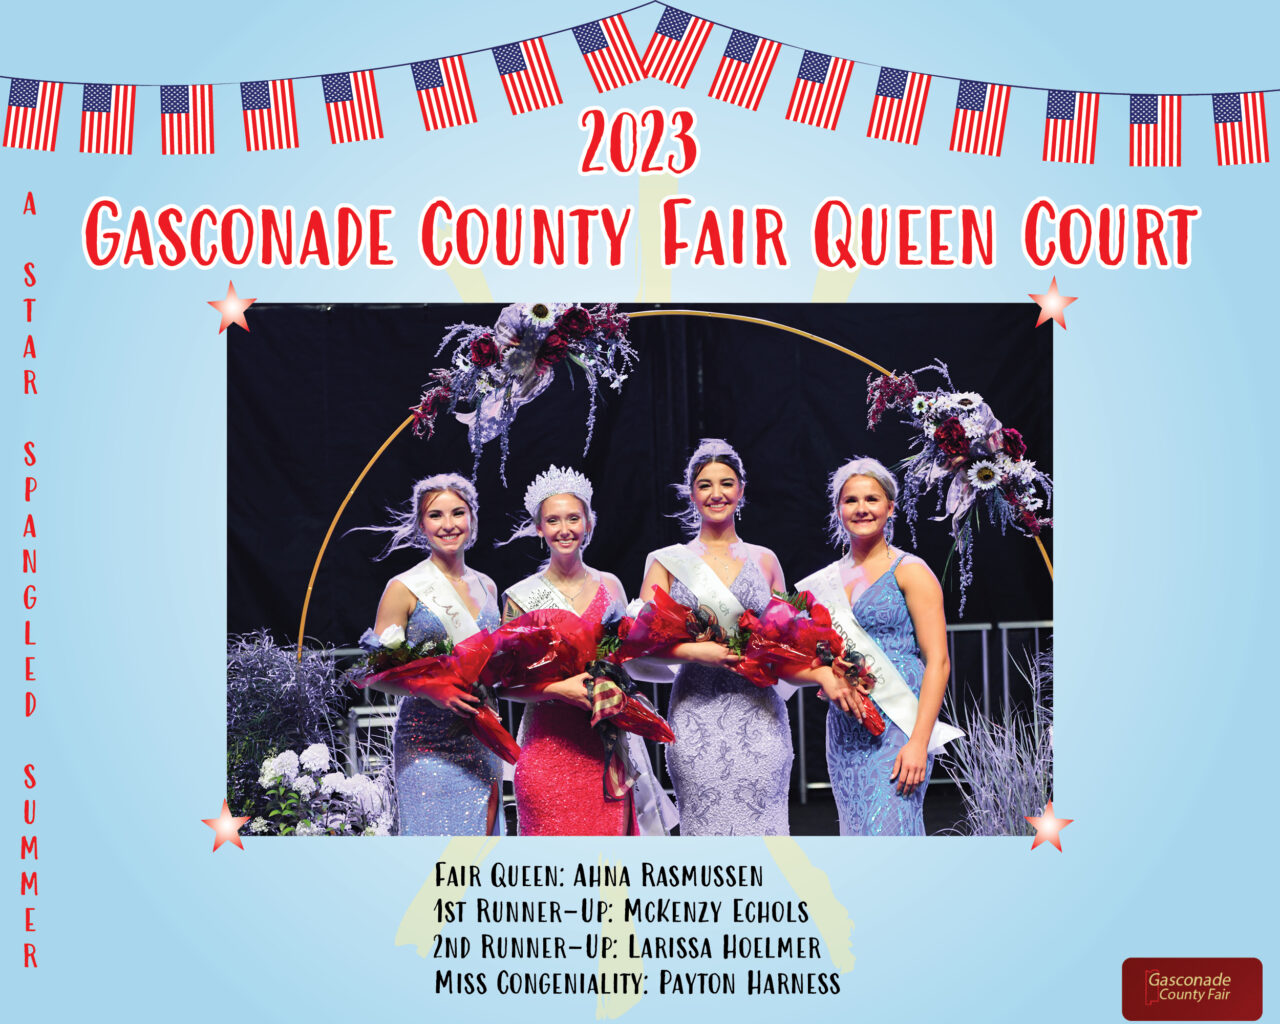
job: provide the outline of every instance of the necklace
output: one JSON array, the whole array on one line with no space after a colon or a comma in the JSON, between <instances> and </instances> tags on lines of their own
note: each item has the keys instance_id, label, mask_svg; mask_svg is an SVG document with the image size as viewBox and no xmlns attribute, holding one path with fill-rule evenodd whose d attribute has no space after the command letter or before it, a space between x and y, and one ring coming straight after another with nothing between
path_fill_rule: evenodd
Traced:
<instances>
[{"instance_id":1,"label":"necklace","mask_svg":"<svg viewBox=\"0 0 1280 1024\"><path fill-rule=\"evenodd\" d=\"M568 594L562 585L560 584L570 582L566 580L555 581L548 574L544 572L543 577L547 582L564 595L570 604L574 604L581 595L588 584L593 578L590 572L585 573L582 583L572 595Z\"/></svg>"}]
</instances>

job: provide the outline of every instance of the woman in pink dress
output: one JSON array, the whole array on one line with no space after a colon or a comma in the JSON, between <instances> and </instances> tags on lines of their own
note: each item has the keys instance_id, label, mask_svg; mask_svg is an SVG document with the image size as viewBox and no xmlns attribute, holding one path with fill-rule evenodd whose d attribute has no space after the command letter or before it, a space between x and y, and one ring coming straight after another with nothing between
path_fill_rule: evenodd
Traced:
<instances>
[{"instance_id":1,"label":"woman in pink dress","mask_svg":"<svg viewBox=\"0 0 1280 1024\"><path fill-rule=\"evenodd\" d=\"M514 779L519 835L621 835L637 833L632 791L622 800L606 800L603 781L608 761L602 739L591 723L591 703L586 691L591 677L584 673L552 684L537 696L523 716L518 737L521 748ZM551 555L540 571L510 587L505 594L504 621L537 609L560 609L577 613L600 633L604 625L623 616L627 598L617 577L588 567L581 558L597 521L591 507L592 487L585 475L553 466L533 480L523 501L529 518L513 536L539 536ZM618 741L647 806L660 797L653 792L652 774L643 745L622 734Z\"/></svg>"}]
</instances>

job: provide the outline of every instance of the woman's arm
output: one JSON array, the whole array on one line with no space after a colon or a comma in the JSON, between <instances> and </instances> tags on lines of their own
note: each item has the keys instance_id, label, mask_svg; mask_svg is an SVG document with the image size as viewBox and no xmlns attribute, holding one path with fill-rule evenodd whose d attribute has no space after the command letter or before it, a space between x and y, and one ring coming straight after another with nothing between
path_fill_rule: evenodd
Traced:
<instances>
[{"instance_id":1,"label":"woman's arm","mask_svg":"<svg viewBox=\"0 0 1280 1024\"><path fill-rule=\"evenodd\" d=\"M908 793L925 780L928 742L940 710L950 673L942 589L933 573L922 563L900 565L897 571L897 579L905 598L925 667L915 724L911 737L898 755L890 779L897 778L899 792Z\"/></svg>"},{"instance_id":2,"label":"woman's arm","mask_svg":"<svg viewBox=\"0 0 1280 1024\"><path fill-rule=\"evenodd\" d=\"M411 591L400 581L393 579L388 583L380 600L374 624L374 632L380 635L383 631L392 626L398 626L402 629L406 628L417 600ZM463 716L475 714L481 700L468 692L458 689L443 701L421 694L435 706ZM411 687L405 684L396 682L372 683L370 688L395 695L406 696L415 695Z\"/></svg>"}]
</instances>

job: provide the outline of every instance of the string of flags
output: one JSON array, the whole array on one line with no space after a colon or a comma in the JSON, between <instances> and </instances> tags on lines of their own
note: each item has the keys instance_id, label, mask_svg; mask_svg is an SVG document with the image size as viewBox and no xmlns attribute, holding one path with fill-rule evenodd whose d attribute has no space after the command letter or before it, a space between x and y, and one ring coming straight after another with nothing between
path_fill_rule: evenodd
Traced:
<instances>
[{"instance_id":1,"label":"string of flags","mask_svg":"<svg viewBox=\"0 0 1280 1024\"><path fill-rule=\"evenodd\" d=\"M642 56L622 16L658 3L652 2L563 31L570 31L599 94L652 78L685 90L716 23L665 4ZM1001 157L1012 91L1047 91L1042 161L1094 164L1101 95L959 79L949 142L951 152ZM319 76L332 144L383 139L376 73L408 67L427 132L477 123L465 58L486 50L387 67ZM733 28L710 85L709 97L756 112L784 47L789 45ZM804 49L785 114L788 121L836 131L854 68L854 60ZM489 49L512 116L548 108L564 102L543 36ZM869 138L917 146L933 75L881 66L866 133ZM300 147L294 79L241 82L239 88L246 150L252 152ZM1181 167L1183 95L1129 95L1129 166ZM1270 162L1264 91L1210 94L1218 165ZM79 144L81 153L132 155L138 85L83 84ZM161 155L207 155L215 153L213 84L160 85ZM8 149L55 150L65 83L11 78L2 144Z\"/></svg>"}]
</instances>

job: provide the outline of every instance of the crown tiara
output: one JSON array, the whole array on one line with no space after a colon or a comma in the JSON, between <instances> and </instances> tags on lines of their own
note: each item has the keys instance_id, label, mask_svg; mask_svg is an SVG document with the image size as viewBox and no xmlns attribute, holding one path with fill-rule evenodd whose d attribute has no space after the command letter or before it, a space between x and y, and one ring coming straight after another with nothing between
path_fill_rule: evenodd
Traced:
<instances>
[{"instance_id":1,"label":"crown tiara","mask_svg":"<svg viewBox=\"0 0 1280 1024\"><path fill-rule=\"evenodd\" d=\"M577 496L589 509L592 503L593 489L591 482L582 474L570 468L561 468L551 464L549 468L534 478L525 492L524 506L531 520L536 521L543 501L552 496L559 494L569 494Z\"/></svg>"}]
</instances>

